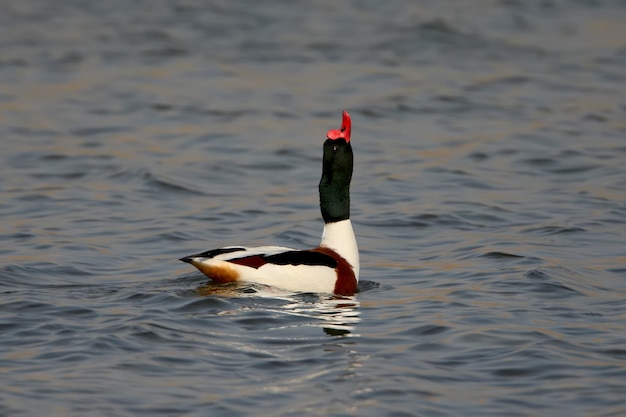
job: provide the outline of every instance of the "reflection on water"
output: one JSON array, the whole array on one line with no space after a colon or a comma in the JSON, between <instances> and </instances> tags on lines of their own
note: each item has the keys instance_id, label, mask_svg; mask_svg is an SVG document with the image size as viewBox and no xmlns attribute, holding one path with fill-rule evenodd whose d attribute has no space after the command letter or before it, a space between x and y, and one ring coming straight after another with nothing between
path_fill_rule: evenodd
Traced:
<instances>
[{"instance_id":1,"label":"reflection on water","mask_svg":"<svg viewBox=\"0 0 626 417\"><path fill-rule=\"evenodd\" d=\"M278 314L296 317L295 324L286 324L284 328L305 326L320 327L326 333L332 336L359 336L353 333L360 321L359 312L360 304L356 295L351 297L316 294L297 294L255 284L233 284L223 285L209 283L196 288L197 295L209 297L231 297L236 298L247 297L255 299L259 297L266 298L279 302L280 308L276 309L263 306L264 311L272 311ZM221 311L222 315L234 314L233 312Z\"/></svg>"}]
</instances>

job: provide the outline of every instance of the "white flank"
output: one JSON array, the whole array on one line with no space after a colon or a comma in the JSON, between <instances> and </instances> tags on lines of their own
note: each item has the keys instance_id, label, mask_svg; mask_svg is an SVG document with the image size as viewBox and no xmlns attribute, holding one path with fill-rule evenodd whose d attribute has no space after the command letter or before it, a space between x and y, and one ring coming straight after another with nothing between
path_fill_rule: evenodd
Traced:
<instances>
[{"instance_id":1,"label":"white flank","mask_svg":"<svg viewBox=\"0 0 626 417\"><path fill-rule=\"evenodd\" d=\"M194 263L206 265L221 266L226 266L240 274L239 281L257 283L296 292L333 293L335 287L337 276L335 270L326 266L300 265L285 265L267 264L263 265L257 269L252 267L231 263L226 260L219 259L222 255L209 259L203 258L195 258ZM264 247L258 248L249 248L245 253L250 255L264 253L256 250ZM242 252L236 252L241 256Z\"/></svg>"},{"instance_id":2,"label":"white flank","mask_svg":"<svg viewBox=\"0 0 626 417\"><path fill-rule=\"evenodd\" d=\"M338 222L330 223L325 224L324 230L320 246L326 247L331 249L347 260L353 268L357 282L359 278L360 264L358 248L356 240L350 219L346 219Z\"/></svg>"},{"instance_id":3,"label":"white flank","mask_svg":"<svg viewBox=\"0 0 626 417\"><path fill-rule=\"evenodd\" d=\"M248 274L244 275L243 280L250 281L291 291L298 292L333 293L335 287L337 276L334 269L324 266L300 265L281 265L267 264L262 266L253 272L253 279L245 279L251 276Z\"/></svg>"}]
</instances>

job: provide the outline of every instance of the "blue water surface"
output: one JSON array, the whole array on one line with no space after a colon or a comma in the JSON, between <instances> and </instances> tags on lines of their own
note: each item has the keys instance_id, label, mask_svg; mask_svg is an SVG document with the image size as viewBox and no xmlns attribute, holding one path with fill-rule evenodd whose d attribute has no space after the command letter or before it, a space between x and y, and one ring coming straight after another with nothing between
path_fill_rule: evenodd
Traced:
<instances>
[{"instance_id":1,"label":"blue water surface","mask_svg":"<svg viewBox=\"0 0 626 417\"><path fill-rule=\"evenodd\" d=\"M617 0L348 2L255 2L7 0L0 15L0 355L0 416L95 416L591 416L626 416L626 24L626 2ZM229 244L315 247L322 231L317 192L325 131L338 127L343 108L351 112L355 169L352 186L352 217L361 250L361 292L353 297L293 293L251 285L215 285L178 257Z\"/></svg>"}]
</instances>

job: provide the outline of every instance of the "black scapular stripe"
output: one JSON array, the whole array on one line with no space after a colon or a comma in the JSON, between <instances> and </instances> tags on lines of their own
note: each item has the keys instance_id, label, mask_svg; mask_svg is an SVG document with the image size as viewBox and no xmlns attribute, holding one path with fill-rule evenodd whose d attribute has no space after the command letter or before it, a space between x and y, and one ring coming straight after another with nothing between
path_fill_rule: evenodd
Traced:
<instances>
[{"instance_id":1,"label":"black scapular stripe","mask_svg":"<svg viewBox=\"0 0 626 417\"><path fill-rule=\"evenodd\" d=\"M273 255L263 257L266 262L281 265L302 265L325 266L332 268L336 268L338 262L332 257L323 253L310 251L289 251Z\"/></svg>"},{"instance_id":2,"label":"black scapular stripe","mask_svg":"<svg viewBox=\"0 0 626 417\"><path fill-rule=\"evenodd\" d=\"M227 248L221 248L210 250L193 256L195 257L199 257L212 258L216 256L221 255L226 253L230 253L239 251L243 251L246 249L243 247L231 247Z\"/></svg>"}]
</instances>

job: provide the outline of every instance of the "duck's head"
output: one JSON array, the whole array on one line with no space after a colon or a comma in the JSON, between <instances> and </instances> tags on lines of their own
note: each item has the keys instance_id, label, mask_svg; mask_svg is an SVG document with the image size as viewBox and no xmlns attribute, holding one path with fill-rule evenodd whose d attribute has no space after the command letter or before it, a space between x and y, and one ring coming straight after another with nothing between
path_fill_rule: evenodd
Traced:
<instances>
[{"instance_id":1,"label":"duck's head","mask_svg":"<svg viewBox=\"0 0 626 417\"><path fill-rule=\"evenodd\" d=\"M327 138L324 143L323 172L319 187L321 212L326 223L344 220L349 218L350 204L349 188L353 170L353 154L350 142L351 136L351 119L348 111L343 111L341 128L327 131Z\"/></svg>"}]
</instances>

